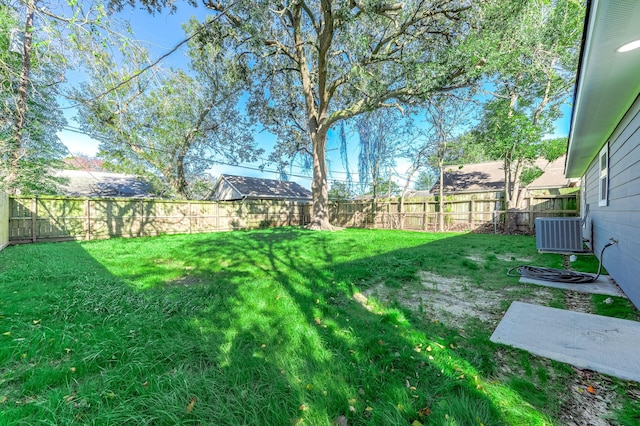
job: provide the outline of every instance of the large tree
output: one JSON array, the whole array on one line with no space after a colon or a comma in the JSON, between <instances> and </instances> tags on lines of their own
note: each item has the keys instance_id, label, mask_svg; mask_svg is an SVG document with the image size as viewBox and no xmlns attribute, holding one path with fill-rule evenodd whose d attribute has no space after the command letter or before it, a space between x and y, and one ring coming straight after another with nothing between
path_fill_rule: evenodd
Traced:
<instances>
[{"instance_id":1,"label":"large tree","mask_svg":"<svg viewBox=\"0 0 640 426\"><path fill-rule=\"evenodd\" d=\"M206 7L220 15L238 42L236 48L239 54L250 55L255 74L250 105L252 114L278 137L279 144L291 147L288 152L306 150L313 158L313 203L311 229L330 229L327 206L327 167L325 158L328 132L337 122L383 107L413 103L435 92L445 92L467 84L482 71L486 46L479 42L479 22L485 22L491 1L430 0L388 1L360 1L302 0L286 3L243 0L228 2L204 0Z\"/></svg>"},{"instance_id":2,"label":"large tree","mask_svg":"<svg viewBox=\"0 0 640 426\"><path fill-rule=\"evenodd\" d=\"M370 186L372 190L374 199L382 193L383 196L389 196L378 189L378 184L384 176L390 177L390 171L395 165L396 156L406 133L403 128L404 122L403 117L394 109L380 109L360 115L354 119L352 124L359 139L359 149L358 164L359 182L362 190Z\"/></svg>"},{"instance_id":3,"label":"large tree","mask_svg":"<svg viewBox=\"0 0 640 426\"><path fill-rule=\"evenodd\" d=\"M81 104L79 117L84 129L102 140L99 155L110 162L110 168L155 177L158 185L165 185L170 195L182 198L197 198L202 191L196 191L201 177L213 165L220 161L232 163L255 160L260 151L255 149L251 134L251 126L238 109L238 102L246 84L247 64L227 52L229 51L212 20L203 26L192 24L188 29L200 42L191 41L189 53L191 59L189 73L179 70L155 68L150 72L133 79L126 78L145 66L149 60L145 49L131 49L122 53L128 59L117 66L114 59L104 59L95 67L89 82L83 85L76 95Z\"/></svg>"},{"instance_id":4,"label":"large tree","mask_svg":"<svg viewBox=\"0 0 640 426\"><path fill-rule=\"evenodd\" d=\"M474 104L472 100L472 93L465 90L458 93L439 94L431 97L426 105L426 121L427 125L424 135L424 141L425 147L422 149L431 153L429 159L430 165L438 170L439 176L439 187L438 191L439 207L439 230L444 231L444 169L450 156L451 147L455 145L456 137L468 126L471 108Z\"/></svg>"},{"instance_id":5,"label":"large tree","mask_svg":"<svg viewBox=\"0 0 640 426\"><path fill-rule=\"evenodd\" d=\"M11 193L51 193L56 191L56 183L50 173L50 168L58 164L66 151L55 133L66 124L56 98L56 88L62 81L63 68L61 55L49 46L49 41L41 30L43 23L39 21L35 1L30 0L23 6L11 7L5 4L0 5L0 73L2 90L0 97L0 188ZM19 20L17 17L24 14L25 18Z\"/></svg>"},{"instance_id":6,"label":"large tree","mask_svg":"<svg viewBox=\"0 0 640 426\"><path fill-rule=\"evenodd\" d=\"M500 158L504 161L505 179L505 198L508 209L518 209L522 202L521 177L523 172L536 156L540 155L543 136L551 130L553 123L561 114L560 107L569 97L574 84L581 38L584 12L584 3L576 0L530 0L521 10L519 15L513 15L506 25L512 29L497 43L502 53L497 73L491 79L495 87L494 96L486 105L482 122L479 129L488 153L495 158Z\"/></svg>"}]
</instances>

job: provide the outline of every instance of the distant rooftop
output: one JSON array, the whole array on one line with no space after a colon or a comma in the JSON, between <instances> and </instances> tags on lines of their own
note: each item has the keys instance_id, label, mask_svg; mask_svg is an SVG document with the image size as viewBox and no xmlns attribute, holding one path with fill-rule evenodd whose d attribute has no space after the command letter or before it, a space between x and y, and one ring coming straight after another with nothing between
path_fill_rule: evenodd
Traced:
<instances>
[{"instance_id":1,"label":"distant rooftop","mask_svg":"<svg viewBox=\"0 0 640 426\"><path fill-rule=\"evenodd\" d=\"M504 191L504 161L493 161L459 166L445 166L444 181L444 193L466 192ZM542 158L535 161L535 165L543 171L542 175L526 187L530 189L570 187L574 182L564 176L564 169L565 155L561 157L552 162ZM431 193L437 193L439 189L439 181L431 189Z\"/></svg>"},{"instance_id":2,"label":"distant rooftop","mask_svg":"<svg viewBox=\"0 0 640 426\"><path fill-rule=\"evenodd\" d=\"M262 199L287 199L308 200L312 199L312 192L295 182L261 178L229 175L221 175L221 176L214 190L214 199L231 201L245 198Z\"/></svg>"},{"instance_id":3,"label":"distant rooftop","mask_svg":"<svg viewBox=\"0 0 640 426\"><path fill-rule=\"evenodd\" d=\"M55 176L67 180L67 182L59 186L61 194L69 196L94 197L122 197L145 198L154 196L152 187L137 176L133 175L92 171L78 170L59 170L54 172Z\"/></svg>"}]
</instances>

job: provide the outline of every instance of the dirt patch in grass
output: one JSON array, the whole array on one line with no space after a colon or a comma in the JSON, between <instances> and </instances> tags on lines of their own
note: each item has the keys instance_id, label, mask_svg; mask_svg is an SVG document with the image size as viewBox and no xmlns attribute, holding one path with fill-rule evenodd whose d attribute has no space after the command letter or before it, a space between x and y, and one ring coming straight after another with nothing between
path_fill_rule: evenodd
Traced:
<instances>
[{"instance_id":1,"label":"dirt patch in grass","mask_svg":"<svg viewBox=\"0 0 640 426\"><path fill-rule=\"evenodd\" d=\"M463 329L470 319L478 319L490 330L494 329L503 317L505 307L514 300L548 306L553 299L553 290L537 286L517 286L507 287L497 290L488 289L458 277L445 277L429 272L419 272L420 284L398 288L390 288L380 283L353 297L368 309L368 298L372 297L383 303L395 303L421 315L425 315L448 326ZM606 376L587 370L579 370L572 367L575 373L556 380L561 388L560 407L558 415L560 424L571 426L608 426L613 424L610 420L612 411L619 407L615 384ZM498 350L496 358L496 377L501 381L520 376L527 377L527 373L521 370L513 355L504 354L502 350ZM589 293L566 292L564 299L567 309L581 312L594 313ZM543 359L539 362L547 365L551 371L550 362ZM508 260L527 260L505 255ZM471 260L480 263L481 259L467 257Z\"/></svg>"},{"instance_id":2,"label":"dirt patch in grass","mask_svg":"<svg viewBox=\"0 0 640 426\"><path fill-rule=\"evenodd\" d=\"M411 286L400 288L389 288L382 284L374 286L363 293L365 297L374 297L383 302L395 302L415 312L423 312L434 319L456 328L464 328L465 323L473 317L493 326L497 325L504 313L501 308L501 303L504 299L505 292L509 293L522 290L517 287L498 290L489 290L457 277L445 277L429 272L419 272L420 280L420 286ZM524 302L546 304L552 297L551 291L543 287L531 288L527 297L518 299Z\"/></svg>"},{"instance_id":3,"label":"dirt patch in grass","mask_svg":"<svg viewBox=\"0 0 640 426\"><path fill-rule=\"evenodd\" d=\"M586 370L579 370L574 367L575 373L573 381L567 385L567 400L564 405L565 409L561 412L559 420L565 425L570 426L608 426L613 424L608 420L612 409L617 408L616 395L610 388L613 386L613 382L606 377L594 372Z\"/></svg>"},{"instance_id":4,"label":"dirt patch in grass","mask_svg":"<svg viewBox=\"0 0 640 426\"><path fill-rule=\"evenodd\" d=\"M196 276L185 275L167 282L165 285L168 286L186 287L203 284L206 281Z\"/></svg>"}]
</instances>

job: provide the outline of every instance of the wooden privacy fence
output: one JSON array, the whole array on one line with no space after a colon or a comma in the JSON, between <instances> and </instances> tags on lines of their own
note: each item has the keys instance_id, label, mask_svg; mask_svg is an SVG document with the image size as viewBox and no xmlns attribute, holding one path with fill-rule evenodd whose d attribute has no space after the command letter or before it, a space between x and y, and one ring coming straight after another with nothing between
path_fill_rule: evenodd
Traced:
<instances>
[{"instance_id":1,"label":"wooden privacy fence","mask_svg":"<svg viewBox=\"0 0 640 426\"><path fill-rule=\"evenodd\" d=\"M8 197L0 195L0 237L13 244L41 241L86 240L120 237L133 237L180 233L195 233L266 227L304 225L310 222L310 202L263 200L248 200L232 202L216 201L181 201L146 199L105 199L62 197ZM448 196L443 211L439 212L439 205L435 198L395 200L365 200L330 203L330 221L337 226L348 227L434 231L438 229L439 217L443 216L445 228L449 230L475 229L482 226L495 232L501 229L507 214L514 214L521 232L532 232L536 216L574 216L578 214L577 193L565 195L536 195L528 198L526 208L517 212L504 212L500 196L483 194Z\"/></svg>"},{"instance_id":2,"label":"wooden privacy fence","mask_svg":"<svg viewBox=\"0 0 640 426\"><path fill-rule=\"evenodd\" d=\"M429 231L437 231L441 215L446 229L451 230L475 229L481 226L493 228L494 233L501 229L507 216L516 221L518 230L522 232L534 232L535 218L545 216L575 216L579 214L578 192L562 195L532 195L525 199L525 207L517 211L505 211L503 205L503 200L494 193L460 194L445 197L443 211L439 212L439 202L433 197L420 199L390 200L347 201L333 204L329 216L333 224L345 227L365 227L383 229L399 229Z\"/></svg>"},{"instance_id":3,"label":"wooden privacy fence","mask_svg":"<svg viewBox=\"0 0 640 426\"><path fill-rule=\"evenodd\" d=\"M11 197L10 202L9 225L9 241L14 244L39 241L86 240L120 237L152 236L162 234L211 232L260 227L302 225L308 223L310 213L309 204L290 201L248 200L233 202L188 201L178 201L147 199L96 199L65 197Z\"/></svg>"}]
</instances>

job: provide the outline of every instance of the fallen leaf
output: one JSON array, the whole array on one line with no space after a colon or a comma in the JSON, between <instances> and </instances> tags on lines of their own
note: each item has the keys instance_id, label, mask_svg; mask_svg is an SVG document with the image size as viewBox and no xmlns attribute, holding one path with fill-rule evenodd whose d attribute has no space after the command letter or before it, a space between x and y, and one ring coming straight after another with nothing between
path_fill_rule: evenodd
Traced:
<instances>
[{"instance_id":1,"label":"fallen leaf","mask_svg":"<svg viewBox=\"0 0 640 426\"><path fill-rule=\"evenodd\" d=\"M422 423L417 420L415 420L410 424L413 426L422 426Z\"/></svg>"},{"instance_id":2,"label":"fallen leaf","mask_svg":"<svg viewBox=\"0 0 640 426\"><path fill-rule=\"evenodd\" d=\"M73 394L67 395L63 397L63 401L68 404L72 402L75 398L75 393Z\"/></svg>"},{"instance_id":3,"label":"fallen leaf","mask_svg":"<svg viewBox=\"0 0 640 426\"><path fill-rule=\"evenodd\" d=\"M11 336L12 332L10 331L2 333L4 336Z\"/></svg>"},{"instance_id":4,"label":"fallen leaf","mask_svg":"<svg viewBox=\"0 0 640 426\"><path fill-rule=\"evenodd\" d=\"M34 320L32 321L34 325L36 325L40 323L41 321L39 318L38 320Z\"/></svg>"},{"instance_id":5,"label":"fallen leaf","mask_svg":"<svg viewBox=\"0 0 640 426\"><path fill-rule=\"evenodd\" d=\"M145 381L142 385L143 387L147 387L149 386L149 382L147 381Z\"/></svg>"},{"instance_id":6,"label":"fallen leaf","mask_svg":"<svg viewBox=\"0 0 640 426\"><path fill-rule=\"evenodd\" d=\"M596 394L596 392L594 388L590 385L586 388L586 391L590 393L591 394Z\"/></svg>"},{"instance_id":7,"label":"fallen leaf","mask_svg":"<svg viewBox=\"0 0 640 426\"><path fill-rule=\"evenodd\" d=\"M429 346L425 349L430 352L431 350L432 352L432 347L430 346Z\"/></svg>"},{"instance_id":8,"label":"fallen leaf","mask_svg":"<svg viewBox=\"0 0 640 426\"><path fill-rule=\"evenodd\" d=\"M307 390L311 390L313 389L313 385L311 384L307 384L306 387Z\"/></svg>"},{"instance_id":9,"label":"fallen leaf","mask_svg":"<svg viewBox=\"0 0 640 426\"><path fill-rule=\"evenodd\" d=\"M197 399L196 397L192 397L186 408L187 413L191 413L195 407L196 401L197 403Z\"/></svg>"},{"instance_id":10,"label":"fallen leaf","mask_svg":"<svg viewBox=\"0 0 640 426\"><path fill-rule=\"evenodd\" d=\"M321 324L321 319L317 318L316 317L315 322L318 326L319 325Z\"/></svg>"},{"instance_id":11,"label":"fallen leaf","mask_svg":"<svg viewBox=\"0 0 640 426\"><path fill-rule=\"evenodd\" d=\"M365 408L366 413L367 412L369 412L373 411L373 408L369 406Z\"/></svg>"},{"instance_id":12,"label":"fallen leaf","mask_svg":"<svg viewBox=\"0 0 640 426\"><path fill-rule=\"evenodd\" d=\"M452 343L448 346L452 349L455 349L454 345Z\"/></svg>"},{"instance_id":13,"label":"fallen leaf","mask_svg":"<svg viewBox=\"0 0 640 426\"><path fill-rule=\"evenodd\" d=\"M68 369L72 372L76 372L76 368L75 367L71 367Z\"/></svg>"},{"instance_id":14,"label":"fallen leaf","mask_svg":"<svg viewBox=\"0 0 640 426\"><path fill-rule=\"evenodd\" d=\"M429 407L424 407L424 408L419 410L418 413L421 416L429 416L431 413L431 411Z\"/></svg>"},{"instance_id":15,"label":"fallen leaf","mask_svg":"<svg viewBox=\"0 0 640 426\"><path fill-rule=\"evenodd\" d=\"M356 411L355 407L351 405L349 407L349 411L354 412Z\"/></svg>"},{"instance_id":16,"label":"fallen leaf","mask_svg":"<svg viewBox=\"0 0 640 426\"><path fill-rule=\"evenodd\" d=\"M2 395L4 396L0 397L0 404L4 404L7 400L8 399L6 395Z\"/></svg>"},{"instance_id":17,"label":"fallen leaf","mask_svg":"<svg viewBox=\"0 0 640 426\"><path fill-rule=\"evenodd\" d=\"M305 404L301 404L303 405L300 405L299 409L300 411L304 411L308 410L308 408Z\"/></svg>"}]
</instances>

